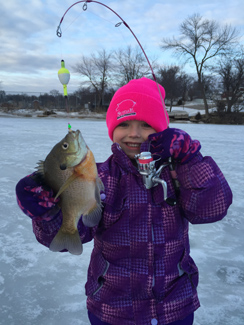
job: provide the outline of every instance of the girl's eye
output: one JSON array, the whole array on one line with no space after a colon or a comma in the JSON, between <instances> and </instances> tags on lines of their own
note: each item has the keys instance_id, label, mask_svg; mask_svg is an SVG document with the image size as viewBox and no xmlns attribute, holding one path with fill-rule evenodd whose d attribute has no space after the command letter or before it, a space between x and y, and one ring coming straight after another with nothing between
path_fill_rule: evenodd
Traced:
<instances>
[{"instance_id":1,"label":"girl's eye","mask_svg":"<svg viewBox=\"0 0 244 325\"><path fill-rule=\"evenodd\" d=\"M151 128L151 126L149 124L145 123L144 122L142 126L146 128Z\"/></svg>"},{"instance_id":2,"label":"girl's eye","mask_svg":"<svg viewBox=\"0 0 244 325\"><path fill-rule=\"evenodd\" d=\"M69 146L69 144L65 142L62 144L62 148L65 150L67 150Z\"/></svg>"},{"instance_id":3,"label":"girl's eye","mask_svg":"<svg viewBox=\"0 0 244 325\"><path fill-rule=\"evenodd\" d=\"M121 123L117 126L122 127L127 127L128 125L128 123L124 122Z\"/></svg>"}]
</instances>

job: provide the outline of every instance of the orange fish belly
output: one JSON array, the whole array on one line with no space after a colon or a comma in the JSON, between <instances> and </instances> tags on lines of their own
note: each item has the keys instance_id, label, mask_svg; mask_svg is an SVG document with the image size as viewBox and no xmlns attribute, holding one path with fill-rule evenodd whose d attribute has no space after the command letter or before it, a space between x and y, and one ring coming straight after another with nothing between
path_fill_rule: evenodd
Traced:
<instances>
[{"instance_id":1,"label":"orange fish belly","mask_svg":"<svg viewBox=\"0 0 244 325\"><path fill-rule=\"evenodd\" d=\"M78 165L74 167L74 172L79 175L79 177L85 178L86 181L95 182L95 181L97 177L97 170L95 161L94 156L91 150L88 149L88 151L85 160L84 160Z\"/></svg>"}]
</instances>

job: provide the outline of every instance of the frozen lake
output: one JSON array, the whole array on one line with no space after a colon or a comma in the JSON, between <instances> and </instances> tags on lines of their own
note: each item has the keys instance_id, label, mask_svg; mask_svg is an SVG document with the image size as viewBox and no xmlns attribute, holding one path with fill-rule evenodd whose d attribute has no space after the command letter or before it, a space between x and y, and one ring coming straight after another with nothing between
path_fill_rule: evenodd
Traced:
<instances>
[{"instance_id":1,"label":"frozen lake","mask_svg":"<svg viewBox=\"0 0 244 325\"><path fill-rule=\"evenodd\" d=\"M54 145L63 138L67 131L67 120L60 118L0 118L0 133L1 145L0 156L1 166L0 175L0 201L1 205L0 234L0 325L65 325L69 324L76 325L88 324L84 286L86 279L86 274L93 243L84 244L84 253L80 256L74 256L67 253L60 254L52 252L37 242L32 232L31 220L21 212L17 205L15 197L15 186L19 179L32 172L38 160L44 159ZM207 125L199 124L175 124L171 127L181 128L189 133L194 138L200 140L202 147L201 154L212 156L218 164L231 186L234 196L234 201L225 219L219 223L204 225L195 225L190 227L191 254L199 268L200 276L200 283L198 289L201 306L195 314L195 320L194 325L244 325L244 202L243 188L244 180L244 147L243 142L244 126ZM111 153L111 142L107 134L106 122L102 120L91 120L71 119L72 130L80 129L87 143L93 152L97 162L104 161Z\"/></svg>"}]
</instances>

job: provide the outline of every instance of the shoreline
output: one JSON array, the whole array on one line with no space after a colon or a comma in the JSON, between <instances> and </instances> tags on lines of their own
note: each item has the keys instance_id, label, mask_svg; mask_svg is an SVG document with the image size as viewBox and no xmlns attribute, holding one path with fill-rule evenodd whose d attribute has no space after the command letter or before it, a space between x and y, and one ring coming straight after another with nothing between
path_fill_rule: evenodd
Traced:
<instances>
[{"instance_id":1,"label":"shoreline","mask_svg":"<svg viewBox=\"0 0 244 325\"><path fill-rule=\"evenodd\" d=\"M173 109L172 112L168 112L170 119L170 123L183 123L204 124L227 125L244 125L244 113L243 112L219 115L215 112L210 112L207 119L204 114L199 118L196 118L196 114L190 114L184 109L179 111L179 107L174 107L174 111ZM7 110L0 107L0 117L19 118L55 118L53 119L62 118L60 119L67 118L71 119L75 118L77 119L100 120L106 120L106 112L99 113L95 112L72 112L68 113L64 111L42 110L19 109L15 109ZM203 110L199 110L199 112Z\"/></svg>"},{"instance_id":2,"label":"shoreline","mask_svg":"<svg viewBox=\"0 0 244 325\"><path fill-rule=\"evenodd\" d=\"M2 110L0 110L0 117L21 118L68 118L91 119L106 119L106 113L82 113L72 112L70 113L58 111L54 113L45 113L45 111L33 111L35 112L28 110L16 110L12 112L5 112Z\"/></svg>"}]
</instances>

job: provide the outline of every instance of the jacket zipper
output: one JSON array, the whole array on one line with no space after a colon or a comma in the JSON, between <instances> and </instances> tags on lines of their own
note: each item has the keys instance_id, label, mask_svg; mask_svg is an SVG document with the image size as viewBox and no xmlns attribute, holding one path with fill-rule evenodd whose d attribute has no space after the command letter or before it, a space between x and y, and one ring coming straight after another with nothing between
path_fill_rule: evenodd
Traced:
<instances>
[{"instance_id":1,"label":"jacket zipper","mask_svg":"<svg viewBox=\"0 0 244 325\"><path fill-rule=\"evenodd\" d=\"M155 285L155 280L154 267L153 268L153 274L152 285L152 289ZM154 236L153 223L151 227L152 231L152 243L154 243Z\"/></svg>"}]
</instances>

